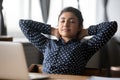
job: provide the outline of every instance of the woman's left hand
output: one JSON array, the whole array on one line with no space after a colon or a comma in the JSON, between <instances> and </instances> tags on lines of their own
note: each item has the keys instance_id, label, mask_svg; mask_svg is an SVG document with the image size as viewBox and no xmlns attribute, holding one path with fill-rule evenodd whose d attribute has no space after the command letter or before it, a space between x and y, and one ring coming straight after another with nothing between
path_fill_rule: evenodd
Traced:
<instances>
[{"instance_id":1,"label":"woman's left hand","mask_svg":"<svg viewBox=\"0 0 120 80\"><path fill-rule=\"evenodd\" d=\"M88 29L82 29L79 35L79 36L80 41L83 37L88 36Z\"/></svg>"}]
</instances>

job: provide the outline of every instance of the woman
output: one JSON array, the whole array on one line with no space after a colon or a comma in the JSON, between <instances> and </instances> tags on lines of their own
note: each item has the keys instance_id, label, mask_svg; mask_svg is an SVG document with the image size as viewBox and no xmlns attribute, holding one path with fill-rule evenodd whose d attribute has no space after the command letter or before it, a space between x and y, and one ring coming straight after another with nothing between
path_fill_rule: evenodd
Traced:
<instances>
[{"instance_id":1,"label":"woman","mask_svg":"<svg viewBox=\"0 0 120 80\"><path fill-rule=\"evenodd\" d=\"M80 11L72 7L68 7L64 9L63 9L60 14L58 20L58 28L56 28L56 29L47 24L30 20L20 20L20 25L21 29L25 35L38 49L38 50L42 52L44 56L43 67L43 73L62 74L69 74L80 75L84 69L86 65L86 64L89 60L94 54L97 51L108 42L115 33L117 29L117 24L115 21L109 22L104 22L97 25L90 26L88 29L83 29L83 19ZM89 35L93 35L93 37L87 41L81 42L82 37L87 36ZM59 39L56 40L54 39L49 39L42 34L46 34L55 36Z\"/></svg>"}]
</instances>

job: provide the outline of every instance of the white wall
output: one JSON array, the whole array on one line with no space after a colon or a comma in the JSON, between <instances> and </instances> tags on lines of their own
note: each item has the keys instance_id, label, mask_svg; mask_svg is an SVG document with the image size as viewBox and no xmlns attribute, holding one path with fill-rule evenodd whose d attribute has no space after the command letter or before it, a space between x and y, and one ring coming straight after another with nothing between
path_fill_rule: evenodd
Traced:
<instances>
[{"instance_id":1,"label":"white wall","mask_svg":"<svg viewBox=\"0 0 120 80\"><path fill-rule=\"evenodd\" d=\"M117 41L120 41L120 0L108 0L107 11L109 21L117 21L118 25L118 30L114 36L115 37L117 38ZM120 45L119 47L117 42L116 44L116 40L115 42L113 38L109 43L108 45L108 49L109 57L111 63L110 64L114 65L118 65L120 62L119 63L120 59L119 60L120 57L120 53L119 55L120 51L119 53L120 50L119 49ZM97 6L96 10L97 8L96 12L97 10L96 22L97 24L104 21L103 18L104 20L103 16L104 18L104 12L103 1L105 0L97 0ZM100 53L99 52L95 54L90 60L87 65L87 67L91 67L96 68L99 66L99 59Z\"/></svg>"},{"instance_id":2,"label":"white wall","mask_svg":"<svg viewBox=\"0 0 120 80\"><path fill-rule=\"evenodd\" d=\"M119 39L120 42L120 0L109 0L108 6L107 10L108 9L107 13L108 12L109 19L110 21L114 20L118 22L118 30L115 36Z\"/></svg>"},{"instance_id":3,"label":"white wall","mask_svg":"<svg viewBox=\"0 0 120 80\"><path fill-rule=\"evenodd\" d=\"M118 29L116 35L115 33L116 40L114 40L114 39L110 41L110 43L108 47L109 54L111 65L117 65L118 66L119 65L120 67L120 43L119 45L120 41L120 0L109 0L108 6L107 10L108 9L107 13L108 11L109 20L111 21L113 20L117 21L118 25Z\"/></svg>"},{"instance_id":4,"label":"white wall","mask_svg":"<svg viewBox=\"0 0 120 80\"><path fill-rule=\"evenodd\" d=\"M118 38L120 42L120 26L119 28L120 24L120 0L108 0L107 11L107 13L109 21L117 21L118 25L118 30L116 34L115 33L115 37L117 37L117 40ZM104 15L103 17L104 13L103 1L105 0L97 0L97 18L96 16L97 23L99 23L103 21L104 21L103 19Z\"/></svg>"}]
</instances>

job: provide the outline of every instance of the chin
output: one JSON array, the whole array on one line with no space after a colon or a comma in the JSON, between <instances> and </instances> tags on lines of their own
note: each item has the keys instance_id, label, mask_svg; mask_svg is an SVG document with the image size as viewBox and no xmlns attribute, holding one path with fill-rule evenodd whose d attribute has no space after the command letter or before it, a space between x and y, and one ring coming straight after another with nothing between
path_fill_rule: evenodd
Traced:
<instances>
[{"instance_id":1,"label":"chin","mask_svg":"<svg viewBox=\"0 0 120 80\"><path fill-rule=\"evenodd\" d=\"M62 37L65 37L70 38L72 36L68 35L62 35Z\"/></svg>"},{"instance_id":2,"label":"chin","mask_svg":"<svg viewBox=\"0 0 120 80\"><path fill-rule=\"evenodd\" d=\"M65 37L69 38L73 36L74 35L68 34L64 33L66 34L63 33L59 35L63 36L61 37Z\"/></svg>"}]
</instances>

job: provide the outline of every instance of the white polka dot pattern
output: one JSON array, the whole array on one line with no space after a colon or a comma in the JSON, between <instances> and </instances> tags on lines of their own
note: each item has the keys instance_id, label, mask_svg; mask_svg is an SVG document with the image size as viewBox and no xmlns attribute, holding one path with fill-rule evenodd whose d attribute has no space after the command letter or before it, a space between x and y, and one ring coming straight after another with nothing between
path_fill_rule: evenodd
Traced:
<instances>
[{"instance_id":1,"label":"white polka dot pattern","mask_svg":"<svg viewBox=\"0 0 120 80\"><path fill-rule=\"evenodd\" d=\"M84 69L86 64L90 58L94 55L94 53L98 50L109 41L112 36L113 36L117 29L117 24L115 21L111 22L107 22L101 23L97 25L90 26L88 30L89 34L90 35L94 35L92 38L86 41L82 42L79 40L75 39L68 41L70 42L64 43L64 41L62 39L56 40L49 39L42 35L41 33L48 34L50 35L50 32L51 26L49 25L34 21L30 20L20 20L20 25L21 29L27 38L44 54L43 68L43 72L46 73L64 74L77 74L77 75L81 74Z\"/></svg>"}]
</instances>

